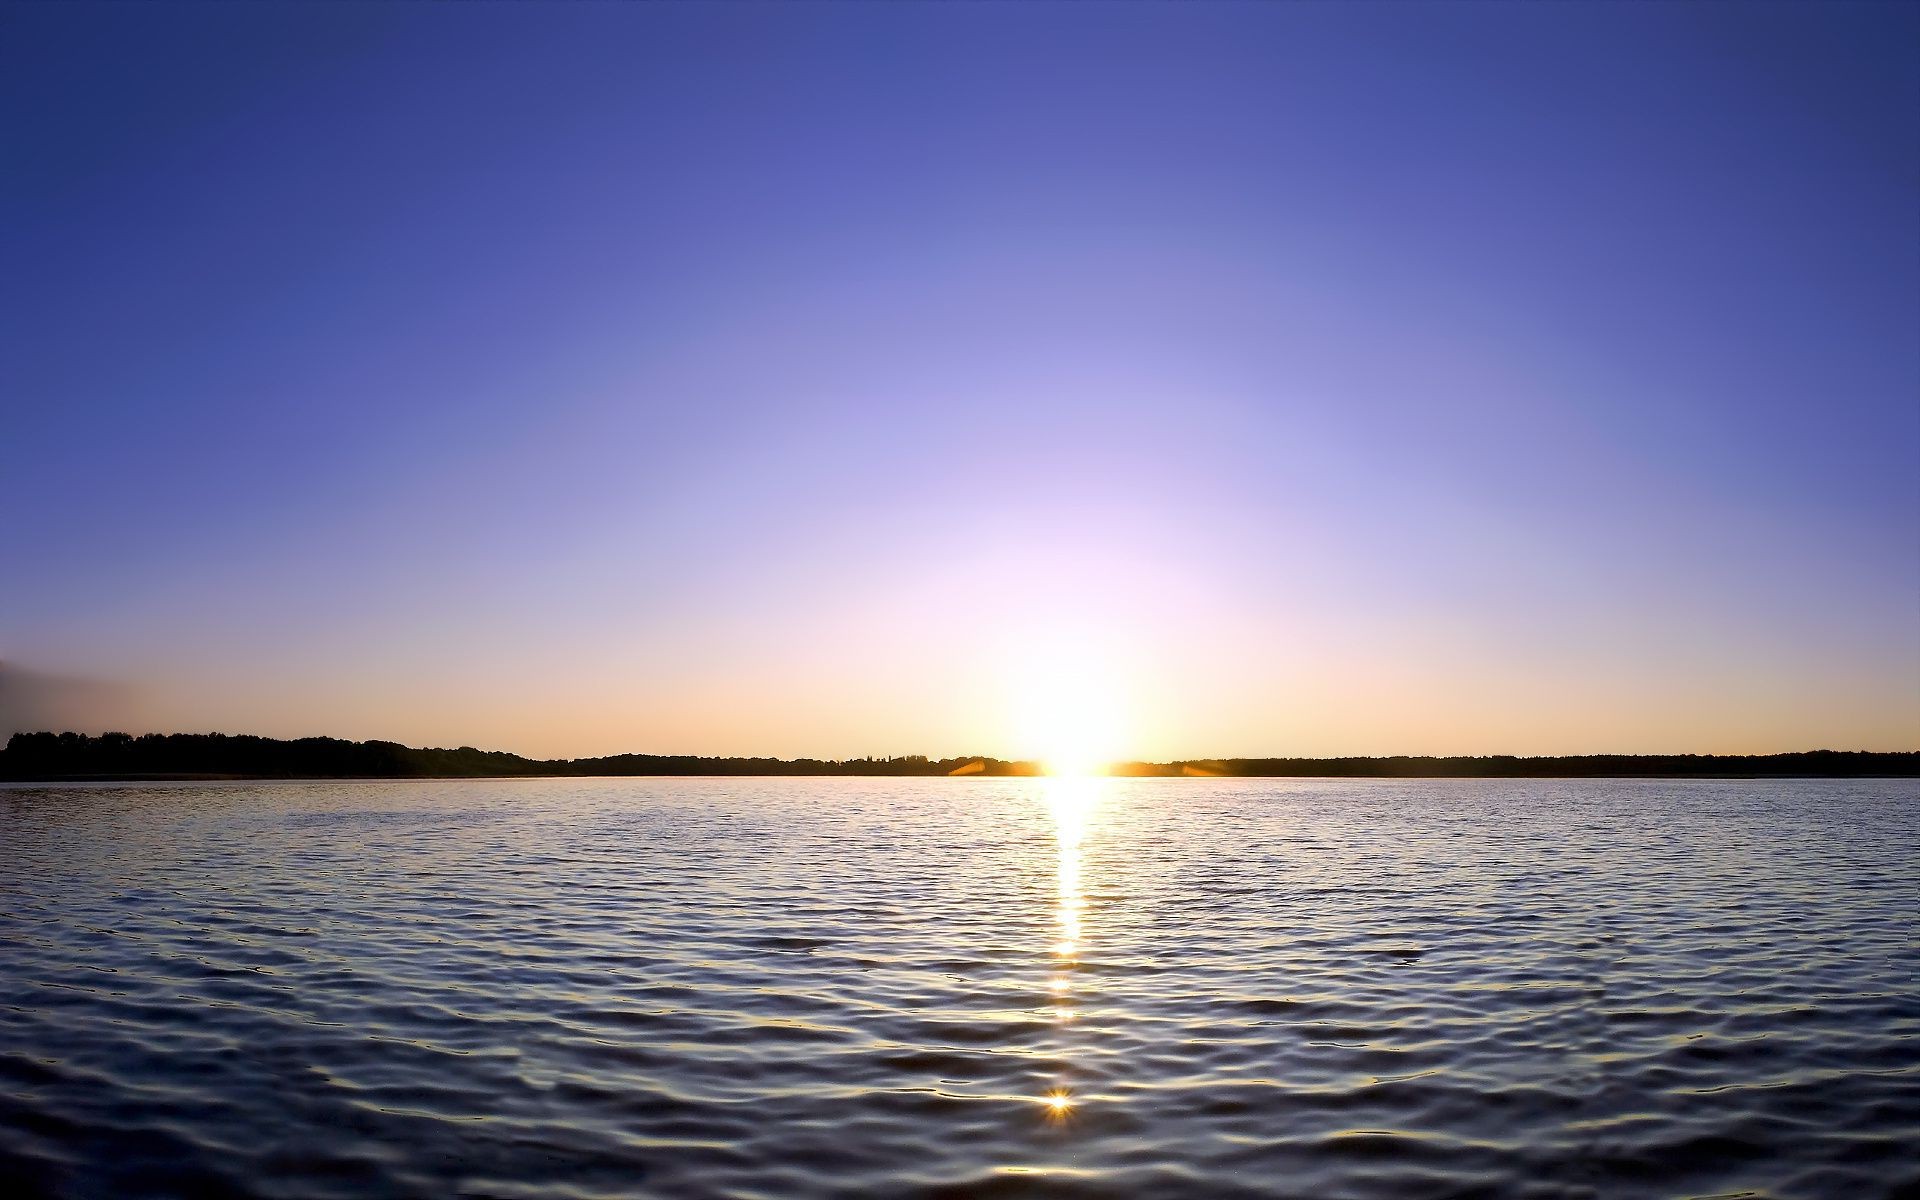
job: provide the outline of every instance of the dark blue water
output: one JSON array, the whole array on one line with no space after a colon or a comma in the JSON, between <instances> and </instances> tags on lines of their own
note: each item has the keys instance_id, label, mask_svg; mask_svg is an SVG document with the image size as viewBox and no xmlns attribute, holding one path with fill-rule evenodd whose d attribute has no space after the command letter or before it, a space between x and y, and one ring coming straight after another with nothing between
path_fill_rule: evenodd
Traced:
<instances>
[{"instance_id":1,"label":"dark blue water","mask_svg":"<svg viewBox=\"0 0 1920 1200\"><path fill-rule=\"evenodd\" d=\"M1121 781L1097 784L969 779L243 783L0 789L0 1178L10 1196L936 1197L1892 1196L1920 1186L1920 788L1912 781L1513 782Z\"/></svg>"}]
</instances>

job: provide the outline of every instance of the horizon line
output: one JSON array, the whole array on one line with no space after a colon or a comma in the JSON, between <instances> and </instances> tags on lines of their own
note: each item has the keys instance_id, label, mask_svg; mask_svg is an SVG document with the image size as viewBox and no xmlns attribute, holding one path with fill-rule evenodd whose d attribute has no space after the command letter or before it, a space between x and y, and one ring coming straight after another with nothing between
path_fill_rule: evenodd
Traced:
<instances>
[{"instance_id":1,"label":"horizon line","mask_svg":"<svg viewBox=\"0 0 1920 1200\"><path fill-rule=\"evenodd\" d=\"M932 756L917 754L839 758L674 754L631 751L605 755L545 758L474 747L414 747L380 738L360 741L330 737L276 738L252 734L17 731L0 750L0 779L212 777L235 778L429 778L635 776L1061 777L1038 759L1008 759L987 755ZM1647 753L1264 756L1114 760L1095 770L1067 773L1099 778L1453 777L1457 778L1634 776L1679 777L1714 774L1713 767L1763 769L1769 775L1858 775L1867 767L1892 768L1898 776L1920 775L1920 750L1879 751L1816 749L1751 754Z\"/></svg>"}]
</instances>

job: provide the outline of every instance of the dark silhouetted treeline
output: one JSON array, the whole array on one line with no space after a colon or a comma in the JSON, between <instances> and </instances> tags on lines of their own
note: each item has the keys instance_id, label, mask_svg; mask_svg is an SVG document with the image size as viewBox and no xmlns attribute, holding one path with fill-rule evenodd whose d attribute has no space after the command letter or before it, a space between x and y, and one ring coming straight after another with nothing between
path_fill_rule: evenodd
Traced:
<instances>
[{"instance_id":1,"label":"dark silhouetted treeline","mask_svg":"<svg viewBox=\"0 0 1920 1200\"><path fill-rule=\"evenodd\" d=\"M1529 757L1504 756L1289 758L1186 760L1169 763L1129 763L1115 767L1115 774L1141 776L1449 778L1642 777L1851 777L1920 776L1920 752L1847 752L1820 750L1766 755L1600 755Z\"/></svg>"},{"instance_id":2,"label":"dark silhouetted treeline","mask_svg":"<svg viewBox=\"0 0 1920 1200\"><path fill-rule=\"evenodd\" d=\"M631 754L571 760L536 760L509 753L471 748L417 749L386 741L354 742L331 738L275 739L247 735L107 733L99 736L44 732L14 734L0 753L0 780L203 778L425 778L628 775L826 775L937 776L962 774L1027 775L1038 773L1034 764L979 758L931 760L923 756L842 760L735 758Z\"/></svg>"},{"instance_id":3,"label":"dark silhouetted treeline","mask_svg":"<svg viewBox=\"0 0 1920 1200\"><path fill-rule=\"evenodd\" d=\"M0 778L23 779L102 777L236 776L241 777L441 777L547 774L544 765L513 754L466 749L416 749L385 741L354 742L330 738L277 739L217 734L149 734L136 737L121 732L92 736L69 733L17 733L0 753Z\"/></svg>"},{"instance_id":4,"label":"dark silhouetted treeline","mask_svg":"<svg viewBox=\"0 0 1920 1200\"><path fill-rule=\"evenodd\" d=\"M330 738L278 739L217 734L88 734L16 733L0 753L0 780L207 778L447 778L474 777L731 775L866 776L1033 775L1036 764L985 758L931 759L921 756L836 760L710 757L631 754L568 760L540 760L476 748L418 749L383 741L353 742ZM1121 764L1113 773L1130 776L1492 778L1563 777L1807 776L1811 777L1920 776L1920 752L1811 752L1758 756L1670 755L1643 756L1299 758L1201 760Z\"/></svg>"}]
</instances>

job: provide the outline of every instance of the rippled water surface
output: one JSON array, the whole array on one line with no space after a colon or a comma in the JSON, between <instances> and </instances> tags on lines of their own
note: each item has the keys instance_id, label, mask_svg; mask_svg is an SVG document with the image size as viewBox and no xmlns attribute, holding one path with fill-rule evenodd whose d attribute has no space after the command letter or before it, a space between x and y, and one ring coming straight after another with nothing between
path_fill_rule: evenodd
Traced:
<instances>
[{"instance_id":1,"label":"rippled water surface","mask_svg":"<svg viewBox=\"0 0 1920 1200\"><path fill-rule=\"evenodd\" d=\"M11 1196L1300 1196L1894 1196L1920 1191L1920 789L1914 782L631 780L172 784L0 789L0 1179Z\"/></svg>"}]
</instances>

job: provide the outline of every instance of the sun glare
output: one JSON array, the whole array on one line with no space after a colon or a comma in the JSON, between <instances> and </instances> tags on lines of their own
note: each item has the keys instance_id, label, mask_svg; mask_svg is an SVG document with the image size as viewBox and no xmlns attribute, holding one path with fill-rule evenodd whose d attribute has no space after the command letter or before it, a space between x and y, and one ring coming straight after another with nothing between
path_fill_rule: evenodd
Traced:
<instances>
[{"instance_id":1,"label":"sun glare","mask_svg":"<svg viewBox=\"0 0 1920 1200\"><path fill-rule=\"evenodd\" d=\"M1018 668L1013 700L1014 732L1023 754L1038 761L1047 775L1075 777L1103 774L1127 753L1126 692L1115 672L1096 655L1050 646L1029 656Z\"/></svg>"}]
</instances>

